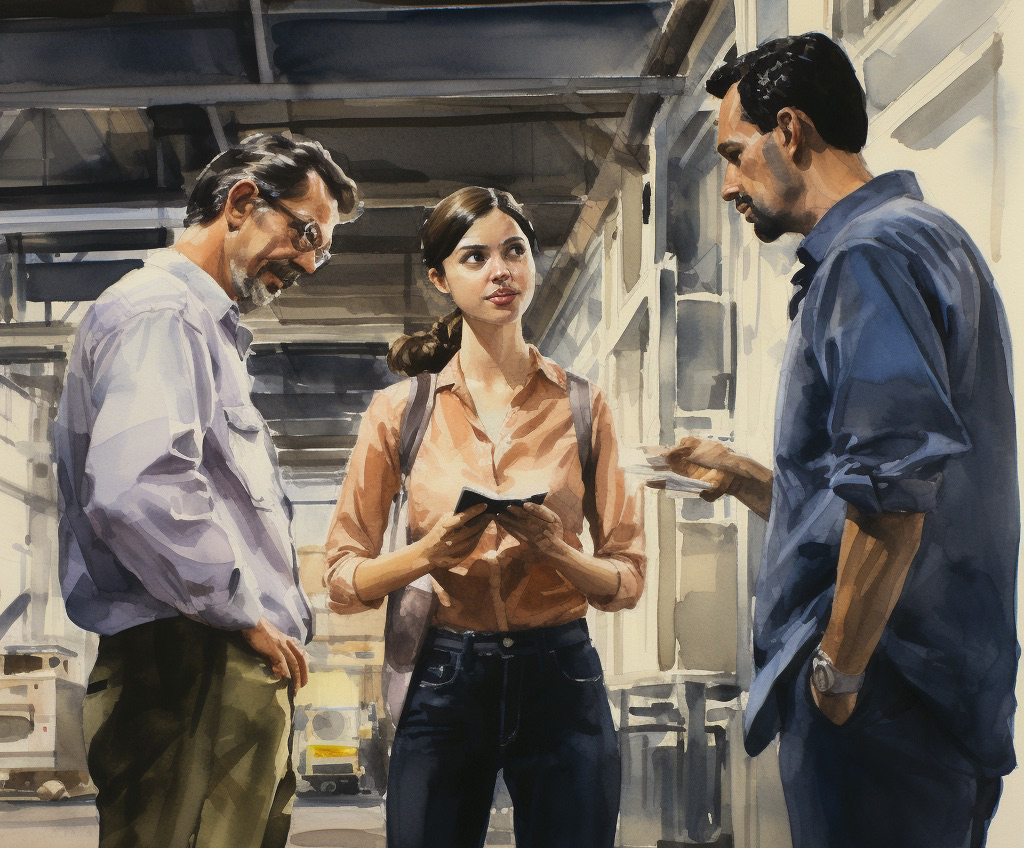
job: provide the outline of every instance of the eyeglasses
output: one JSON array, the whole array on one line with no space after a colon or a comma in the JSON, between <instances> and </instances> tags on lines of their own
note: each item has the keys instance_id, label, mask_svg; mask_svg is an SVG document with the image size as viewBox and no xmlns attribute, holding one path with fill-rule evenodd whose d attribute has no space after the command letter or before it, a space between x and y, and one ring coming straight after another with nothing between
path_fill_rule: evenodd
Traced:
<instances>
[{"instance_id":1,"label":"eyeglasses","mask_svg":"<svg viewBox=\"0 0 1024 848\"><path fill-rule=\"evenodd\" d=\"M306 221L297 216L281 203L277 198L260 196L262 200L269 206L286 215L290 220L289 226L294 232L292 240L294 247L301 252L314 252L314 270L318 269L330 260L331 254L328 250L322 247L323 241L323 235L319 224L315 221Z\"/></svg>"}]
</instances>

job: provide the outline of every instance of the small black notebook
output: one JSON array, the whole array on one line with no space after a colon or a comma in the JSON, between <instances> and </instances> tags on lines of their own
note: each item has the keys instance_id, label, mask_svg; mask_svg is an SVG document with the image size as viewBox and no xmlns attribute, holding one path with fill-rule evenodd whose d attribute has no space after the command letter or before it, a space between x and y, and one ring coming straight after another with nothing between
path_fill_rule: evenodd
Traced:
<instances>
[{"instance_id":1,"label":"small black notebook","mask_svg":"<svg viewBox=\"0 0 1024 848\"><path fill-rule=\"evenodd\" d=\"M504 498L496 493L464 487L461 493L455 508L456 513L464 512L472 507L482 503L487 503L486 513L496 515L511 506L522 506L528 502L539 504L543 503L547 493L543 492L535 494L522 498Z\"/></svg>"}]
</instances>

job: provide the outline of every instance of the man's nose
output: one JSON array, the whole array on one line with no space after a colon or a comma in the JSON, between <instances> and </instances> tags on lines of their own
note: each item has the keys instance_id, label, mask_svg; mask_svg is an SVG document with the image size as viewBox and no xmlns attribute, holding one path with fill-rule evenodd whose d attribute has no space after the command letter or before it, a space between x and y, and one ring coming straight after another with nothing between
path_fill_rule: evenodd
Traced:
<instances>
[{"instance_id":1,"label":"man's nose","mask_svg":"<svg viewBox=\"0 0 1024 848\"><path fill-rule=\"evenodd\" d=\"M722 199L727 202L731 202L739 196L740 192L734 165L730 163L726 168L721 194Z\"/></svg>"},{"instance_id":2,"label":"man's nose","mask_svg":"<svg viewBox=\"0 0 1024 848\"><path fill-rule=\"evenodd\" d=\"M307 274L313 274L316 268L315 261L315 250L309 250L298 255L292 262L303 270Z\"/></svg>"}]
</instances>

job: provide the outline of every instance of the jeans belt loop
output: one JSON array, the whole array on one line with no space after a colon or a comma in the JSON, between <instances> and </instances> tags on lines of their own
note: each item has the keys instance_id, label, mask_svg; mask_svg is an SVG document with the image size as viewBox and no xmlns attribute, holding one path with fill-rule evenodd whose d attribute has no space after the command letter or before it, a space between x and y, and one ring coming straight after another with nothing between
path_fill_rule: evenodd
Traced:
<instances>
[{"instance_id":1,"label":"jeans belt loop","mask_svg":"<svg viewBox=\"0 0 1024 848\"><path fill-rule=\"evenodd\" d=\"M468 631L463 634L462 658L463 668L467 671L471 669L474 659L474 645L476 633L472 631Z\"/></svg>"}]
</instances>

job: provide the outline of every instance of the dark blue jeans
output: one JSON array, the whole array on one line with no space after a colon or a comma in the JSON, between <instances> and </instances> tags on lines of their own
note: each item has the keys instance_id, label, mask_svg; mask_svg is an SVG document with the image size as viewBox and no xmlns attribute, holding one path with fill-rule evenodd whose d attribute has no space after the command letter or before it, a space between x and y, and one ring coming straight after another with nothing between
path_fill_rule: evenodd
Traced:
<instances>
[{"instance_id":1,"label":"dark blue jeans","mask_svg":"<svg viewBox=\"0 0 1024 848\"><path fill-rule=\"evenodd\" d=\"M780 766L795 848L981 848L1000 793L1001 779L978 773L946 729L935 720L896 669L880 653L872 661L864 687L850 721L840 726L833 725L813 703L808 676L809 659L789 688L780 741Z\"/></svg>"},{"instance_id":2,"label":"dark blue jeans","mask_svg":"<svg viewBox=\"0 0 1024 848\"><path fill-rule=\"evenodd\" d=\"M619 806L620 758L599 659L584 621L580 619L560 626L505 633L459 633L433 629L420 659L392 749L387 796L387 844L391 848L477 848L484 843L497 774L501 768L513 803L513 821L517 848L612 848Z\"/></svg>"}]
</instances>

